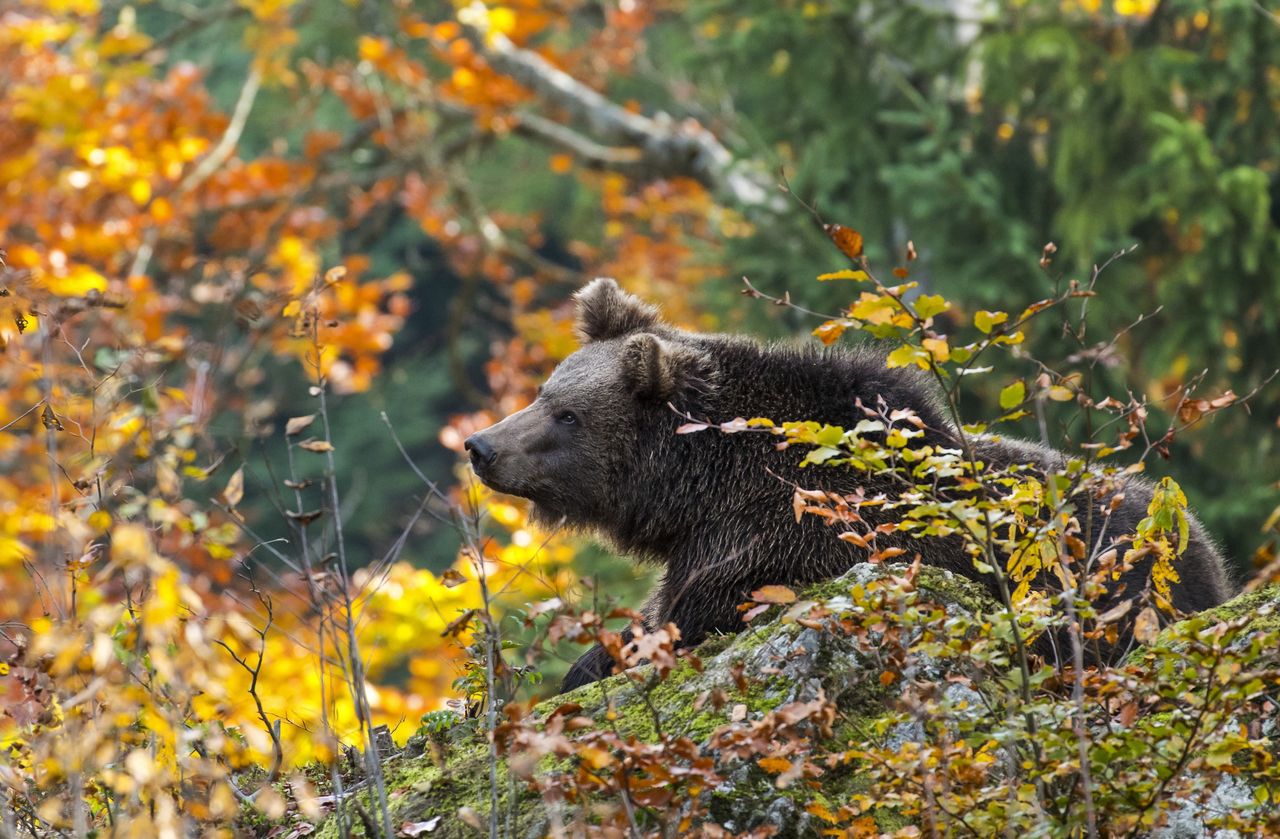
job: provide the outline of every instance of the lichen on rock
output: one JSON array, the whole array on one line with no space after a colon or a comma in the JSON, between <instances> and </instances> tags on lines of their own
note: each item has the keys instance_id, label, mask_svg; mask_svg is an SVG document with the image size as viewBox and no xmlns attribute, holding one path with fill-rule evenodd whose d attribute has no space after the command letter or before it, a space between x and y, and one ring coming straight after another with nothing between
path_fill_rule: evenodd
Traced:
<instances>
[{"instance_id":1,"label":"lichen on rock","mask_svg":"<svg viewBox=\"0 0 1280 839\"><path fill-rule=\"evenodd\" d=\"M916 749L942 730L956 732L957 719L980 731L992 704L988 687L970 681L964 663L973 643L996 643L976 634L989 631L1001 609L981 585L938 568L859 564L840 577L798 591L794 602L771 607L737 634L712 637L662 677L645 664L533 706L520 723L532 732L555 729L570 715L580 727L564 730L571 740L607 728L628 744L683 745L678 753L714 764L715 784L689 787L698 804L677 796L660 818L690 829L709 824L728 835L811 836L830 826L829 814L873 787L872 778L860 757L871 742L885 754ZM431 825L431 837L477 836L469 821L487 826L495 790L491 787L489 745L478 719L414 737L412 748L384 763L393 824ZM591 778L581 754L547 752L530 761L500 758L496 768L499 833L504 836L546 836L564 825L592 825L605 809L619 804L603 795L585 802L534 791L539 777ZM776 769L808 759L787 749L775 767L759 754L733 750L734 736L760 727L796 708L813 708L821 703L833 710L825 722L807 722L805 747L822 769L788 778ZM1218 808L1252 797L1258 786L1242 775L1203 804L1169 805L1152 836L1233 836L1208 829ZM1215 610L1169 628L1161 638L1208 630L1224 621L1257 620L1261 629L1275 628L1280 589L1247 594ZM903 712L904 684L934 686L933 701L953 715L941 725ZM920 817L865 800L860 809L872 832L894 832ZM332 816L317 834L328 838L341 835ZM653 816L633 814L642 832L652 826ZM1000 763L989 768L995 778L1008 770ZM604 755L600 764L615 772L617 765ZM369 812L368 792L355 796ZM1275 742L1275 725L1264 735Z\"/></svg>"}]
</instances>

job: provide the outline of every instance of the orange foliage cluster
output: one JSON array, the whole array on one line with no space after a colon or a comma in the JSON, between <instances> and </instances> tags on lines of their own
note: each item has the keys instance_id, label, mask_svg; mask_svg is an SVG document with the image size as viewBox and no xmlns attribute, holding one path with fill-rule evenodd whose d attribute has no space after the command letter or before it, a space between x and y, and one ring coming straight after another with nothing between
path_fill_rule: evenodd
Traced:
<instances>
[{"instance_id":1,"label":"orange foliage cluster","mask_svg":"<svg viewBox=\"0 0 1280 839\"><path fill-rule=\"evenodd\" d=\"M0 16L0 591L0 778L30 818L76 830L85 818L100 824L110 800L116 825L154 836L190 818L224 821L243 803L230 779L243 767L333 757L340 742L358 742L362 725L349 685L361 671L372 724L388 724L400 740L447 698L464 653L445 630L460 613L482 606L479 582L521 604L570 587L571 546L532 533L518 508L481 496L499 534L442 578L400 562L343 574L275 565L235 508L246 490L236 454L209 434L211 422L242 422L244 436L270 437L282 410L270 395L267 369L293 369L318 392L344 394L368 389L411 306L409 273L380 276L364 254L340 252L335 243L386 206L398 205L443 247L451 267L469 282L482 278L508 299L519 336L496 350L488 372L503 412L527 402L537 376L573 349L567 309L539 315L539 305L562 296L570 278L527 256L541 244L538 219L475 206L446 157L435 157L442 102L467 109L478 130L502 136L531 93L487 66L454 20L434 24L406 14L394 39L352 35L356 61L295 61L295 2L249 0L244 45L253 57L234 108L217 107L200 68L179 61L162 70L166 53L123 12L113 25L95 0L49 1L7 6ZM709 272L689 260L694 241L713 237L715 207L696 183L658 183L637 192L618 176L577 173L606 204L600 245L569 244L584 262L636 278L643 292L679 300ZM351 131L310 130L256 158L235 151L260 88L286 91L303 102L333 94L349 111ZM593 83L633 58L649 13L612 11L601 44L539 55ZM489 27L524 46L541 32L562 29L571 11L526 0L489 10ZM329 450L325 431L289 450L310 463ZM388 164L364 171L350 162L353 149L374 147ZM364 670L355 670L340 624L350 618ZM464 416L441 434L454 448L478 416ZM250 553L269 567L255 585L240 578ZM282 804L265 788L255 804L269 814ZM567 175L573 164L553 155L552 170ZM447 72L410 55L423 50Z\"/></svg>"}]
</instances>

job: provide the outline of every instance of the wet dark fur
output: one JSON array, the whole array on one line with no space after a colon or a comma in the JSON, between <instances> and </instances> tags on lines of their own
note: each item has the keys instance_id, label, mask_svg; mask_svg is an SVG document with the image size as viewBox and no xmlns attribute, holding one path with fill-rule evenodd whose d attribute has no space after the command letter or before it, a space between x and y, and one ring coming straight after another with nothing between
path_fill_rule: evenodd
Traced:
<instances>
[{"instance_id":1,"label":"wet dark fur","mask_svg":"<svg viewBox=\"0 0 1280 839\"><path fill-rule=\"evenodd\" d=\"M866 416L855 403L912 409L928 425L927 442L955 447L956 443L932 389L921 373L887 368L881 355L861 348L829 350L783 345L764 345L743 337L686 333L661 324L652 308L598 280L579 294L580 328L590 354L576 362L572 356L548 383L544 396L546 417L530 414L503 432L503 423L473 438L497 449L492 464L477 463L477 473L492 486L532 498L539 519L592 530L621 552L664 566L663 580L645 608L648 624L677 623L685 646L697 644L710 633L740 631L743 626L737 606L764 584L799 586L837 576L866 557L866 551L835 538L837 531L811 515L796 524L792 508L793 485L848 493L860 488L868 495L895 491L890 480L838 467L798 467L804 449L775 450L776 438L766 434L674 433L683 420L667 404L714 422L759 415L780 421L806 419L850 428ZM1190 545L1176 566L1182 581L1173 588L1174 606L1193 613L1224 601L1231 591L1221 558L1197 522L1192 522ZM878 538L876 548L898 545L927 563L979 580L996 591L994 581L978 573L954 539L918 539L890 534ZM1054 469L1063 455L1021 440L979 442L979 459L996 466L1023 462ZM1124 482L1124 500L1107 525L1106 539L1132 531L1145 514L1152 490L1150 482L1132 477ZM566 690L609 674L612 662L599 646L578 660L563 683ZM547 436L542 426L562 416L559 406L580 404L583 413L563 436ZM1121 580L1130 596L1146 587L1150 563L1142 563ZM537 457L509 453L505 468L548 475L503 474L503 452L516 447L537 451ZM587 389L591 400L574 402ZM616 372L600 371L616 361ZM1087 544L1099 534L1084 534Z\"/></svg>"}]
</instances>

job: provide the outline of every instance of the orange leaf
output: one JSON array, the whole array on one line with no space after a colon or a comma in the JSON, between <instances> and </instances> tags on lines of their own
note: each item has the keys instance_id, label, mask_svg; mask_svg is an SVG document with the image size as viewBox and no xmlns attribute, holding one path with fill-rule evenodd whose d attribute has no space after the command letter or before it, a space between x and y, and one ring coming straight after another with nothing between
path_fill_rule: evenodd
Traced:
<instances>
[{"instance_id":1,"label":"orange leaf","mask_svg":"<svg viewBox=\"0 0 1280 839\"><path fill-rule=\"evenodd\" d=\"M791 762L783 758L769 757L759 759L758 764L764 770L773 774L777 774L785 771L791 768Z\"/></svg>"},{"instance_id":2,"label":"orange leaf","mask_svg":"<svg viewBox=\"0 0 1280 839\"><path fill-rule=\"evenodd\" d=\"M821 340L824 345L830 345L840 338L845 329L844 325L841 321L835 320L831 320L825 322L814 329L812 334Z\"/></svg>"},{"instance_id":3,"label":"orange leaf","mask_svg":"<svg viewBox=\"0 0 1280 839\"><path fill-rule=\"evenodd\" d=\"M755 602L781 604L794 602L797 598L795 592L786 586L778 585L767 585L752 593L752 598Z\"/></svg>"},{"instance_id":4,"label":"orange leaf","mask_svg":"<svg viewBox=\"0 0 1280 839\"><path fill-rule=\"evenodd\" d=\"M838 821L838 817L828 808L820 802L815 801L809 804L806 808L806 812L819 818L829 823L834 823Z\"/></svg>"},{"instance_id":5,"label":"orange leaf","mask_svg":"<svg viewBox=\"0 0 1280 839\"><path fill-rule=\"evenodd\" d=\"M859 232L839 224L823 224L824 231L838 248L850 259L857 259L863 254L863 238Z\"/></svg>"}]
</instances>

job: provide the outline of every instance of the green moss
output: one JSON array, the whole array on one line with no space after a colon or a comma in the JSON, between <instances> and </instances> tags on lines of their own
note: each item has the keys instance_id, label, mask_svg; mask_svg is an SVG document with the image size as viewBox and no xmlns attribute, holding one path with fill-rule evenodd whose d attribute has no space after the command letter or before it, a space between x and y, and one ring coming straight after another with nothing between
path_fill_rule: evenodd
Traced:
<instances>
[{"instance_id":1,"label":"green moss","mask_svg":"<svg viewBox=\"0 0 1280 839\"><path fill-rule=\"evenodd\" d=\"M739 636L732 634L718 634L710 637L697 647L694 651L697 656L704 660L710 659L729 648Z\"/></svg>"},{"instance_id":2,"label":"green moss","mask_svg":"<svg viewBox=\"0 0 1280 839\"><path fill-rule=\"evenodd\" d=\"M923 566L917 578L917 584L921 589L946 602L954 603L972 614L985 613L1000 607L984 585L961 575L939 568Z\"/></svg>"},{"instance_id":3,"label":"green moss","mask_svg":"<svg viewBox=\"0 0 1280 839\"><path fill-rule=\"evenodd\" d=\"M1240 595L1215 608L1206 611L1197 616L1213 622L1231 621L1243 617L1252 617L1251 627L1259 631L1271 631L1280 630L1280 584L1271 584L1255 591ZM1263 606L1271 608L1264 611Z\"/></svg>"},{"instance_id":4,"label":"green moss","mask_svg":"<svg viewBox=\"0 0 1280 839\"><path fill-rule=\"evenodd\" d=\"M744 703L753 718L777 709L796 688L788 676L755 672L769 656L760 648L774 644L782 655L795 646L804 628L777 620L781 607L759 617L742 634L713 636L695 651L705 668L702 675L684 660L661 682L655 678L651 667L638 668L545 701L532 709L535 717L545 717L565 703L579 704L582 714L603 723L610 707L617 716L609 722L623 734L647 742L656 742L660 733L705 742L714 731L728 723L733 706ZM469 807L485 820L490 808L488 745L465 723L450 728L445 737L446 767L436 766L429 757L400 756L385 763L393 824L441 818L431 836L451 839L475 834L456 817L459 807ZM855 762L828 770L818 791L804 783L779 791L772 776L752 764L729 770L733 780L711 794L712 813L745 829L751 819L764 819L769 812L787 822L782 835L792 835L812 818L802 816L804 807L817 799L834 810L867 787L867 776ZM872 727L885 715L887 690L860 670L859 659L834 635L811 649L816 659L804 662L803 673L820 679L841 712L835 733L818 746L818 751L841 751L865 740ZM515 835L536 834L544 828L542 802L521 783L509 784L505 764L498 767L502 829ZM979 613L995 607L983 586L937 568L922 568L917 583L931 598ZM852 585L847 578L809 586L801 596L818 602L847 596ZM696 698L714 685L726 691L728 701L718 710L709 701L695 708ZM543 774L572 770L574 760L547 756L538 765ZM894 812L875 812L880 829L891 832L909 823ZM746 684L739 689L729 674L736 663L747 664ZM331 817L316 835L330 839L339 835L336 822ZM364 790L356 797L370 814L376 812Z\"/></svg>"},{"instance_id":5,"label":"green moss","mask_svg":"<svg viewBox=\"0 0 1280 839\"><path fill-rule=\"evenodd\" d=\"M839 597L848 597L854 584L846 578L842 577L831 580L828 580L813 584L804 589L800 595L800 599L805 600L827 601Z\"/></svg>"},{"instance_id":6,"label":"green moss","mask_svg":"<svg viewBox=\"0 0 1280 839\"><path fill-rule=\"evenodd\" d=\"M1255 591L1240 595L1219 606L1191 616L1165 628L1151 646L1138 647L1126 657L1125 662L1138 662L1151 649L1179 650L1184 643L1184 639L1197 635L1200 630L1218 623L1248 618L1246 634L1280 632L1280 584L1272 584Z\"/></svg>"},{"instance_id":7,"label":"green moss","mask_svg":"<svg viewBox=\"0 0 1280 839\"><path fill-rule=\"evenodd\" d=\"M490 800L487 744L474 740L470 743L453 745L449 751L447 769L439 767L428 757L399 756L384 763L384 776L393 826L408 821L426 821L439 816L441 821L431 836L449 839L472 836L476 833L457 818L458 809L464 806L472 808L483 818L487 818ZM511 817L518 825L527 826L538 817L537 800L518 783L513 790L507 779L505 767L500 761L498 775L499 811L504 819ZM336 839L341 835L336 818L331 815L314 835L318 839ZM355 800L371 817L377 818L377 807L368 789L356 793ZM364 831L356 816L352 836L362 836ZM346 812L354 816L354 807Z\"/></svg>"}]
</instances>

